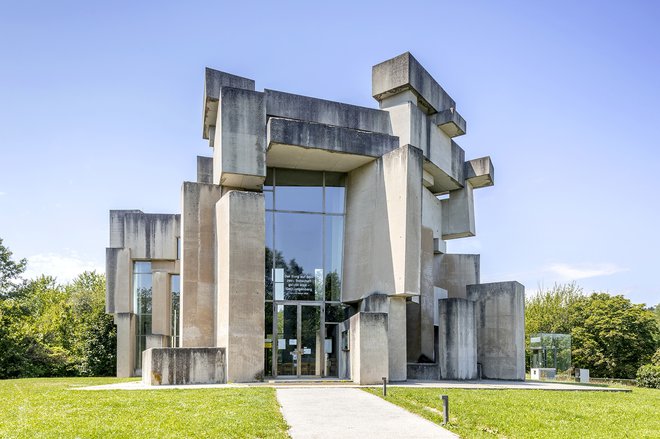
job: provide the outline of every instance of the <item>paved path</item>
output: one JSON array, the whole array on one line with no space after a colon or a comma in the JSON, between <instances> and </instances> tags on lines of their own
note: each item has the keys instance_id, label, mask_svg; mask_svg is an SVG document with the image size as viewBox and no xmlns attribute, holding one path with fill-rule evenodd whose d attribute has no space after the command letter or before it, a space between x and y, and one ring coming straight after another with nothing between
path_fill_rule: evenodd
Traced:
<instances>
[{"instance_id":1,"label":"paved path","mask_svg":"<svg viewBox=\"0 0 660 439\"><path fill-rule=\"evenodd\" d=\"M283 415L290 427L289 433L293 439L305 438L394 438L398 439L411 438L458 438L458 436L439 426L371 394L357 388L339 387L330 388L308 387L279 387L276 391Z\"/></svg>"}]
</instances>

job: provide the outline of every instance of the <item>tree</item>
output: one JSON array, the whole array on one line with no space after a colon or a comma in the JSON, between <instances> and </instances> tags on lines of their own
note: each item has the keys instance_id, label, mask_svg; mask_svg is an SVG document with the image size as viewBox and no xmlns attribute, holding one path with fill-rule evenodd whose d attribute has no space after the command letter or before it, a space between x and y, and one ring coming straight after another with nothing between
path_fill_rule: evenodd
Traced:
<instances>
[{"instance_id":1,"label":"tree","mask_svg":"<svg viewBox=\"0 0 660 439\"><path fill-rule=\"evenodd\" d=\"M632 303L621 295L614 296L604 293L595 293L590 296L580 300L572 306L573 320L572 325L573 361L576 366L590 369L592 376L623 378L634 378L638 368L642 365L649 362L656 349L658 329L654 314L642 305Z\"/></svg>"},{"instance_id":2,"label":"tree","mask_svg":"<svg viewBox=\"0 0 660 439\"><path fill-rule=\"evenodd\" d=\"M7 296L13 288L15 282L26 269L27 261L23 259L17 262L12 260L12 252L1 243L4 241L0 237L0 299Z\"/></svg>"},{"instance_id":3,"label":"tree","mask_svg":"<svg viewBox=\"0 0 660 439\"><path fill-rule=\"evenodd\" d=\"M527 298L525 308L525 326L527 337L531 334L543 332L552 333L570 333L573 326L572 319L573 318L572 309L574 305L585 297L582 289L573 282L569 284L555 284L552 289L548 290L541 289L536 295Z\"/></svg>"}]
</instances>

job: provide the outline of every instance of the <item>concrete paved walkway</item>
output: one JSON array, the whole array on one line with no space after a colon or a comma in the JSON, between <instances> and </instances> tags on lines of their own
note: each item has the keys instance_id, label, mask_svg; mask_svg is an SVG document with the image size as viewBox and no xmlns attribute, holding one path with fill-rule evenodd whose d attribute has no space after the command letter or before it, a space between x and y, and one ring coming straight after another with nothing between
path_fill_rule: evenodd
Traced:
<instances>
[{"instance_id":1,"label":"concrete paved walkway","mask_svg":"<svg viewBox=\"0 0 660 439\"><path fill-rule=\"evenodd\" d=\"M357 388L339 387L279 387L276 391L283 415L290 427L289 433L293 439L305 438L394 438L398 439L411 438L458 438L458 436L439 426L382 399Z\"/></svg>"}]
</instances>

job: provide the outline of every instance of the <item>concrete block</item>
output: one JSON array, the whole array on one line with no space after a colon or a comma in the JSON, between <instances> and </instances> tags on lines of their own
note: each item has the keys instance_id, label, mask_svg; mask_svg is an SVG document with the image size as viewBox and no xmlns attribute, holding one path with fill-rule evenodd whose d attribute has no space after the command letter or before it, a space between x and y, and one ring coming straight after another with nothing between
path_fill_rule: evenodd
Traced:
<instances>
[{"instance_id":1,"label":"concrete block","mask_svg":"<svg viewBox=\"0 0 660 439\"><path fill-rule=\"evenodd\" d=\"M420 331L420 354L434 362L435 350L434 317L436 304L434 291L434 265L433 234L432 230L426 227L422 227L421 277L420 290L420 315L419 319Z\"/></svg>"},{"instance_id":2,"label":"concrete block","mask_svg":"<svg viewBox=\"0 0 660 439\"><path fill-rule=\"evenodd\" d=\"M453 108L448 108L431 116L431 123L436 125L446 134L451 138L464 135L466 131L466 122L460 114Z\"/></svg>"},{"instance_id":3,"label":"concrete block","mask_svg":"<svg viewBox=\"0 0 660 439\"><path fill-rule=\"evenodd\" d=\"M410 91L414 93L418 100L418 104L426 113L431 114L456 107L455 102L410 53L408 52L381 63L372 68L372 96L380 102L389 97L403 92Z\"/></svg>"},{"instance_id":4,"label":"concrete block","mask_svg":"<svg viewBox=\"0 0 660 439\"><path fill-rule=\"evenodd\" d=\"M214 147L213 182L218 185L247 189L260 189L266 176L266 118L264 94L259 92L229 87L223 87L220 92L221 97L219 105L215 134Z\"/></svg>"},{"instance_id":5,"label":"concrete block","mask_svg":"<svg viewBox=\"0 0 660 439\"><path fill-rule=\"evenodd\" d=\"M477 284L480 283L480 255L476 254L443 254L434 256L434 286L447 290L448 298L467 298L467 285Z\"/></svg>"},{"instance_id":6,"label":"concrete block","mask_svg":"<svg viewBox=\"0 0 660 439\"><path fill-rule=\"evenodd\" d=\"M205 71L204 96L203 123L203 139L212 139L212 134L210 130L215 128L217 118L218 106L222 87L229 87L255 91L255 81L250 79L212 69L207 67Z\"/></svg>"},{"instance_id":7,"label":"concrete block","mask_svg":"<svg viewBox=\"0 0 660 439\"><path fill-rule=\"evenodd\" d=\"M129 377L134 376L135 368L136 316L131 313L116 313L114 319L117 329L117 377Z\"/></svg>"},{"instance_id":8,"label":"concrete block","mask_svg":"<svg viewBox=\"0 0 660 439\"><path fill-rule=\"evenodd\" d=\"M328 166L341 171L346 172L358 167L399 147L399 139L394 136L316 123L270 117L268 122L267 137L268 144L267 161L269 166L276 167L328 170ZM338 168L333 162L346 163L342 168Z\"/></svg>"},{"instance_id":9,"label":"concrete block","mask_svg":"<svg viewBox=\"0 0 660 439\"><path fill-rule=\"evenodd\" d=\"M440 242L434 244L434 248L437 247L437 251L446 252L446 243L441 239L442 233L442 209L440 200L427 189L425 187L422 191L422 226L429 228L432 232L433 238L437 238Z\"/></svg>"},{"instance_id":10,"label":"concrete block","mask_svg":"<svg viewBox=\"0 0 660 439\"><path fill-rule=\"evenodd\" d=\"M389 297L385 294L374 293L364 298L360 301L359 310L361 312L372 312L389 313Z\"/></svg>"},{"instance_id":11,"label":"concrete block","mask_svg":"<svg viewBox=\"0 0 660 439\"><path fill-rule=\"evenodd\" d=\"M213 182L213 157L209 157L197 156L197 183L212 184Z\"/></svg>"},{"instance_id":12,"label":"concrete block","mask_svg":"<svg viewBox=\"0 0 660 439\"><path fill-rule=\"evenodd\" d=\"M198 384L223 384L227 382L225 378L226 365L225 348L209 347L207 348L150 348L143 352L142 362L143 366L142 380L145 385L175 385Z\"/></svg>"},{"instance_id":13,"label":"concrete block","mask_svg":"<svg viewBox=\"0 0 660 439\"><path fill-rule=\"evenodd\" d=\"M216 225L215 206L222 194L221 186L188 182L184 182L182 189L181 260L181 318L182 324L181 347L204 347L215 346L215 317Z\"/></svg>"},{"instance_id":14,"label":"concrete block","mask_svg":"<svg viewBox=\"0 0 660 439\"><path fill-rule=\"evenodd\" d=\"M421 309L420 303L413 300L406 300L406 337L407 363L413 363L418 361L421 355L421 327L420 323Z\"/></svg>"},{"instance_id":15,"label":"concrete block","mask_svg":"<svg viewBox=\"0 0 660 439\"><path fill-rule=\"evenodd\" d=\"M171 297L170 276L169 272L157 271L152 273L152 334L156 335L167 336L171 336ZM162 347L161 343L158 347Z\"/></svg>"},{"instance_id":16,"label":"concrete block","mask_svg":"<svg viewBox=\"0 0 660 439\"><path fill-rule=\"evenodd\" d=\"M471 184L473 188L478 188L492 186L494 185L494 168L491 160L489 156L471 160L465 162L465 179Z\"/></svg>"},{"instance_id":17,"label":"concrete block","mask_svg":"<svg viewBox=\"0 0 660 439\"><path fill-rule=\"evenodd\" d=\"M381 110L342 103L265 89L264 91L266 98L266 111L268 116L312 122L376 133L392 134L389 116L387 112Z\"/></svg>"},{"instance_id":18,"label":"concrete block","mask_svg":"<svg viewBox=\"0 0 660 439\"><path fill-rule=\"evenodd\" d=\"M389 377L388 323L388 317L386 313L372 313L358 312L349 319L350 331L350 364L352 381L357 384L377 384L382 383L382 377Z\"/></svg>"},{"instance_id":19,"label":"concrete block","mask_svg":"<svg viewBox=\"0 0 660 439\"><path fill-rule=\"evenodd\" d=\"M161 335L156 335L152 334L146 336L146 349L155 348L159 348L170 347L170 342L171 338L169 336Z\"/></svg>"},{"instance_id":20,"label":"concrete block","mask_svg":"<svg viewBox=\"0 0 660 439\"><path fill-rule=\"evenodd\" d=\"M407 359L406 342L407 338L406 331L406 297L389 297L388 322L388 352L389 374L388 372L389 381L405 381L407 378Z\"/></svg>"},{"instance_id":21,"label":"concrete block","mask_svg":"<svg viewBox=\"0 0 660 439\"><path fill-rule=\"evenodd\" d=\"M467 237L476 235L473 188L469 181L466 181L464 188L450 192L449 198L441 200L442 208L442 239L447 240Z\"/></svg>"},{"instance_id":22,"label":"concrete block","mask_svg":"<svg viewBox=\"0 0 660 439\"><path fill-rule=\"evenodd\" d=\"M438 350L440 373L441 379L477 379L477 334L475 322L475 303L466 299L453 298L438 301L439 318L440 322L438 329Z\"/></svg>"},{"instance_id":23,"label":"concrete block","mask_svg":"<svg viewBox=\"0 0 660 439\"><path fill-rule=\"evenodd\" d=\"M514 281L474 285L467 285L467 299L475 302L476 315L478 360L482 368L482 378L512 380L524 380L525 372L524 285Z\"/></svg>"},{"instance_id":24,"label":"concrete block","mask_svg":"<svg viewBox=\"0 0 660 439\"><path fill-rule=\"evenodd\" d=\"M265 201L262 193L238 191L229 191L216 203L217 247L218 254L217 265L218 280L217 299L217 346L225 348L227 361L227 382L246 382L263 380L264 371L264 317L265 283L263 269L265 262L264 250L265 234Z\"/></svg>"},{"instance_id":25,"label":"concrete block","mask_svg":"<svg viewBox=\"0 0 660 439\"><path fill-rule=\"evenodd\" d=\"M128 313L133 311L132 291L131 287L132 269L130 249L124 248L106 248L106 313Z\"/></svg>"},{"instance_id":26,"label":"concrete block","mask_svg":"<svg viewBox=\"0 0 660 439\"><path fill-rule=\"evenodd\" d=\"M426 158L428 158L428 147L429 143L428 132L428 122L426 114L414 104L411 102L404 102L402 104L385 108L390 116L393 135L399 137L399 145L412 145L423 151Z\"/></svg>"},{"instance_id":27,"label":"concrete block","mask_svg":"<svg viewBox=\"0 0 660 439\"><path fill-rule=\"evenodd\" d=\"M140 211L132 210L118 211L113 209L110 213L111 234L110 247L115 248L130 248L132 259L150 259L175 260L177 255L177 238L180 232L180 214L146 214Z\"/></svg>"}]
</instances>

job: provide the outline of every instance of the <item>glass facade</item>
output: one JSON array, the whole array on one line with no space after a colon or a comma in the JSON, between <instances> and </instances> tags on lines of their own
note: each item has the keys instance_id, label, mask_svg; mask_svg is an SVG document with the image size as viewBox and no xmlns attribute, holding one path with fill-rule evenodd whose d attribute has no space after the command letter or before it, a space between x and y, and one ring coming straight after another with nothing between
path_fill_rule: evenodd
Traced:
<instances>
[{"instance_id":1,"label":"glass facade","mask_svg":"<svg viewBox=\"0 0 660 439\"><path fill-rule=\"evenodd\" d=\"M269 168L264 189L266 205L266 238L265 257L266 304L265 363L266 375L277 376L287 375L336 376L336 326L339 321L336 316L343 314L341 295L345 189L345 175L338 173Z\"/></svg>"},{"instance_id":2,"label":"glass facade","mask_svg":"<svg viewBox=\"0 0 660 439\"><path fill-rule=\"evenodd\" d=\"M179 328L180 312L180 275L171 275L171 283L170 281L171 289L171 336L170 347L180 347L180 332Z\"/></svg>"},{"instance_id":3,"label":"glass facade","mask_svg":"<svg viewBox=\"0 0 660 439\"><path fill-rule=\"evenodd\" d=\"M152 333L152 279L151 262L143 261L135 261L133 264L133 288L134 310L137 319L135 369L141 370L142 351L146 350L146 337Z\"/></svg>"}]
</instances>

